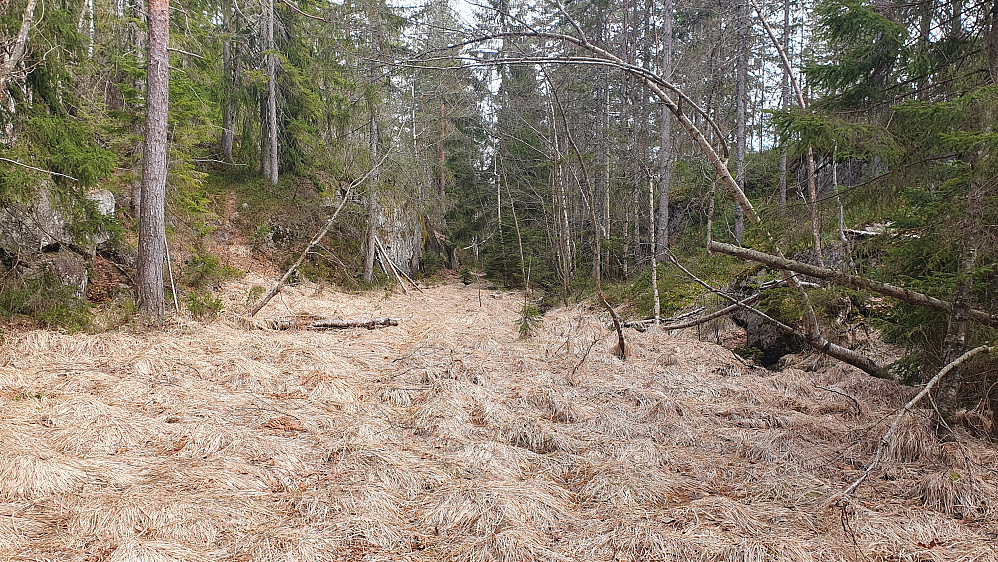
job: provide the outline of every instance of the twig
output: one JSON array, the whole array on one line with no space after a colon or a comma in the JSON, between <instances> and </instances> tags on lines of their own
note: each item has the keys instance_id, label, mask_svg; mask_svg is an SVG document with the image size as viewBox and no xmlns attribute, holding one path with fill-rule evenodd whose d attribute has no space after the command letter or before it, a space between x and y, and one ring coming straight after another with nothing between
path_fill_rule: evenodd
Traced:
<instances>
[{"instance_id":1,"label":"twig","mask_svg":"<svg viewBox=\"0 0 998 562\"><path fill-rule=\"evenodd\" d=\"M602 335L602 336L595 338L591 344L587 347L581 359L573 368L569 378L573 377L579 368L583 365L587 358L592 348L599 342L605 339L607 334Z\"/></svg>"},{"instance_id":2,"label":"twig","mask_svg":"<svg viewBox=\"0 0 998 562\"><path fill-rule=\"evenodd\" d=\"M169 243L164 230L163 234L164 238L164 244L169 275L171 287L175 308L176 314L180 314L179 304L177 295L171 258L169 248Z\"/></svg>"},{"instance_id":3,"label":"twig","mask_svg":"<svg viewBox=\"0 0 998 562\"><path fill-rule=\"evenodd\" d=\"M840 395L849 399L853 402L856 408L857 415L861 415L862 411L861 406L858 400L854 397L850 395L840 391L830 388L814 384L815 388L827 391L836 394Z\"/></svg>"},{"instance_id":4,"label":"twig","mask_svg":"<svg viewBox=\"0 0 998 562\"><path fill-rule=\"evenodd\" d=\"M947 374L974 356L984 353L992 353L998 350L998 346L984 344L968 351L942 368L925 386L922 390L899 410L887 432L881 437L873 459L862 475L833 500L840 503L849 497L867 478L880 461L886 444L897 429L904 414L910 412L915 405L930 392L935 385Z\"/></svg>"},{"instance_id":5,"label":"twig","mask_svg":"<svg viewBox=\"0 0 998 562\"><path fill-rule=\"evenodd\" d=\"M57 176L64 177L73 181L78 182L78 179L68 175L28 165L9 158L0 157L0 161L4 161L29 169Z\"/></svg>"}]
</instances>

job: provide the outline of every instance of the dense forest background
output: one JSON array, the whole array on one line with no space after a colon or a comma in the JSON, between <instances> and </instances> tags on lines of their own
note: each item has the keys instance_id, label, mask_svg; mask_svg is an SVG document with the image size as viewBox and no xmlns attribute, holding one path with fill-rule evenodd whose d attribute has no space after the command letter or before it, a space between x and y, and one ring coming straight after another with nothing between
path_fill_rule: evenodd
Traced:
<instances>
[{"instance_id":1,"label":"dense forest background","mask_svg":"<svg viewBox=\"0 0 998 562\"><path fill-rule=\"evenodd\" d=\"M170 3L166 200L167 306L205 317L219 313L213 290L239 270L218 256L237 237L250 243L257 257L287 266L335 213L341 213L296 274L353 288L387 285L395 272L430 277L447 268L469 279L478 271L502 286L537 290L523 309L524 321L543 308L599 293L630 306L632 317L665 317L696 307L718 308L766 289L754 304L799 341L880 376L921 383L966 350L994 339L998 306L996 148L998 138L998 4L960 0L907 2L836 0L771 3L629 0L525 3L498 0L456 7L440 0L404 7L373 0L330 2L319 0L185 0ZM70 330L114 328L132 317L146 117L147 6L139 0L0 0L0 256L3 266L0 314ZM996 366L982 363L943 391L948 403L979 407L995 397ZM798 279L780 264L762 266L724 251L729 246L751 248L842 274ZM901 359L883 356L885 343L901 349ZM916 294L883 291L883 283Z\"/></svg>"}]
</instances>

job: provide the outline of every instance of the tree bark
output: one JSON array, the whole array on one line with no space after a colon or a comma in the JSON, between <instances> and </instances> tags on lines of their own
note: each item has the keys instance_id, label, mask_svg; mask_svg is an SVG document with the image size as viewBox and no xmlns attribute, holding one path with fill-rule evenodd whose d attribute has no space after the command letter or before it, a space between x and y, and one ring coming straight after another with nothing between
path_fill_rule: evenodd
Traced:
<instances>
[{"instance_id":1,"label":"tree bark","mask_svg":"<svg viewBox=\"0 0 998 562\"><path fill-rule=\"evenodd\" d=\"M748 25L747 8L744 0L740 0L737 9L736 81L736 181L740 189L744 192L745 186L746 130L747 108L747 86L748 64L747 29ZM744 213L740 206L736 204L734 232L736 243L741 244L744 228Z\"/></svg>"},{"instance_id":2,"label":"tree bark","mask_svg":"<svg viewBox=\"0 0 998 562\"><path fill-rule=\"evenodd\" d=\"M660 325L661 313L661 307L658 289L657 264L657 252L654 247L656 244L656 215L654 207L654 184L653 179L649 176L648 191L649 221L649 241L654 250L650 252L651 277L653 297L653 313L654 323L656 326Z\"/></svg>"},{"instance_id":3,"label":"tree bark","mask_svg":"<svg viewBox=\"0 0 998 562\"><path fill-rule=\"evenodd\" d=\"M14 100L9 95L7 85L12 78L16 67L21 63L26 51L26 46L34 19L34 12L38 0L28 0L22 15L21 25L13 44L5 54L0 65L0 99L8 111L14 113ZM9 134L5 131L4 137L9 138Z\"/></svg>"},{"instance_id":4,"label":"tree bark","mask_svg":"<svg viewBox=\"0 0 998 562\"><path fill-rule=\"evenodd\" d=\"M669 212L672 152L671 127L672 116L667 110L663 110L661 116L659 158L659 188L658 207L656 221L657 230L654 242L654 255L660 258L668 247L669 227L670 216ZM661 42L662 56L662 73L665 80L669 81L673 72L672 63L673 0L665 0L663 8L663 25Z\"/></svg>"},{"instance_id":5,"label":"tree bark","mask_svg":"<svg viewBox=\"0 0 998 562\"><path fill-rule=\"evenodd\" d=\"M443 196L445 192L446 164L446 154L444 141L446 137L445 104L443 100L440 101L440 121L439 125L440 129L439 150L439 176L438 195Z\"/></svg>"},{"instance_id":6,"label":"tree bark","mask_svg":"<svg viewBox=\"0 0 998 562\"><path fill-rule=\"evenodd\" d=\"M234 130L235 118L234 92L235 86L235 56L233 52L232 39L233 30L232 17L232 5L227 1L223 7L223 23L224 29L228 36L222 44L223 76L225 92L223 99L223 115L221 145L223 157L228 163L233 161Z\"/></svg>"},{"instance_id":7,"label":"tree bark","mask_svg":"<svg viewBox=\"0 0 998 562\"><path fill-rule=\"evenodd\" d=\"M951 312L943 345L944 362L951 363L963 353L966 346L968 317L971 310L971 291L973 287L973 272L976 262L981 221L981 210L983 206L981 188L973 184L967 202L967 218L964 224L960 258L958 263L957 278L954 289ZM946 407L952 407L958 403L960 380L957 376L948 379L946 384L940 385L940 402Z\"/></svg>"},{"instance_id":8,"label":"tree bark","mask_svg":"<svg viewBox=\"0 0 998 562\"><path fill-rule=\"evenodd\" d=\"M139 213L139 233L136 284L139 307L146 314L156 317L162 316L165 312L164 286L166 177L168 168L167 144L169 95L169 0L148 0L148 9L146 118L141 197Z\"/></svg>"},{"instance_id":9,"label":"tree bark","mask_svg":"<svg viewBox=\"0 0 998 562\"><path fill-rule=\"evenodd\" d=\"M267 115L269 127L268 134L269 141L268 145L269 153L268 178L275 187L279 180L277 120L276 79L276 58L274 36L274 21L275 17L274 0L269 0L268 5L267 30L267 43L268 49L267 62L268 84Z\"/></svg>"},{"instance_id":10,"label":"tree bark","mask_svg":"<svg viewBox=\"0 0 998 562\"><path fill-rule=\"evenodd\" d=\"M910 290L856 276L852 276L841 272L804 263L750 249L712 241L709 245L710 250L761 263L780 269L794 272L822 279L839 285L866 290L903 301L910 304L945 313L953 313L954 304ZM967 312L968 319L983 325L998 327L998 318L986 312L970 308Z\"/></svg>"},{"instance_id":11,"label":"tree bark","mask_svg":"<svg viewBox=\"0 0 998 562\"><path fill-rule=\"evenodd\" d=\"M788 170L787 149L785 143L781 142L780 147L779 180L779 205L781 209L785 209L787 200ZM789 69L783 68L781 87L781 108L785 111L790 107L790 82ZM784 0L783 11L783 44L787 46L790 36L790 5L789 0Z\"/></svg>"},{"instance_id":12,"label":"tree bark","mask_svg":"<svg viewBox=\"0 0 998 562\"><path fill-rule=\"evenodd\" d=\"M372 188L369 192L368 201L368 221L367 238L363 276L364 282L371 283L373 276L373 270L376 248L376 233L377 211L377 197Z\"/></svg>"},{"instance_id":13,"label":"tree bark","mask_svg":"<svg viewBox=\"0 0 998 562\"><path fill-rule=\"evenodd\" d=\"M987 44L987 55L989 74L992 84L998 84L998 2L997 0L989 11L988 19Z\"/></svg>"}]
</instances>

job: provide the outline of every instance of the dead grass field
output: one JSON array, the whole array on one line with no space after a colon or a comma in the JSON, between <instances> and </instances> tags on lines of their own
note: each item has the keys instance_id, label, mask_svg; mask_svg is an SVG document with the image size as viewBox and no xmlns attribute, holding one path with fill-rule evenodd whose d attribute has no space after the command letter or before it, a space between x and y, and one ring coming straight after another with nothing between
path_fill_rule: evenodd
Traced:
<instances>
[{"instance_id":1,"label":"dead grass field","mask_svg":"<svg viewBox=\"0 0 998 562\"><path fill-rule=\"evenodd\" d=\"M517 339L516 316L523 296L451 284L409 296L350 295L304 287L290 287L259 316L306 312L349 318L396 316L399 327L319 333L247 331L226 318L209 325L184 320L161 331L68 336L46 331L8 333L0 358L0 560L160 561L241 560L679 561L996 560L997 449L970 438L939 444L928 416L912 416L887 449L888 459L846 507L828 506L827 500L855 479L871 457L892 413L913 391L836 366L774 373L744 366L724 348L675 335L629 332L633 353L625 363L608 354L612 343L600 312L576 307L550 312L533 338ZM251 276L229 288L229 307L237 311L250 283L269 284ZM850 395L857 400L816 388L816 384Z\"/></svg>"}]
</instances>

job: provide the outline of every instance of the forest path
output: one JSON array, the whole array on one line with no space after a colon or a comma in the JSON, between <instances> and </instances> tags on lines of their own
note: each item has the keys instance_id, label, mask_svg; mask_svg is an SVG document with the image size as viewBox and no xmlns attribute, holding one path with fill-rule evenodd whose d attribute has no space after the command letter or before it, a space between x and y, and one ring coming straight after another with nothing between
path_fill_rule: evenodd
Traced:
<instances>
[{"instance_id":1,"label":"forest path","mask_svg":"<svg viewBox=\"0 0 998 562\"><path fill-rule=\"evenodd\" d=\"M516 322L523 295L447 283L413 294L345 294L310 285L287 287L259 316L305 313L356 319L390 316L401 319L398 328L320 332L247 331L224 319L209 325L185 321L161 331L82 335L35 331L7 335L0 366L0 559L15 560L774 560L877 560L994 560L995 449L976 443L938 445L927 422L913 417L889 448L886 478L871 479L846 511L823 504L856 477L876 446L886 415L911 395L912 390L835 366L809 372L791 369L778 373L747 367L719 346L659 333L629 333L633 353L625 363L608 353L613 342L600 312L576 306L549 312L532 337L519 339ZM252 274L227 288L228 309L242 307L250 287L269 282ZM856 398L823 391L816 384Z\"/></svg>"}]
</instances>

